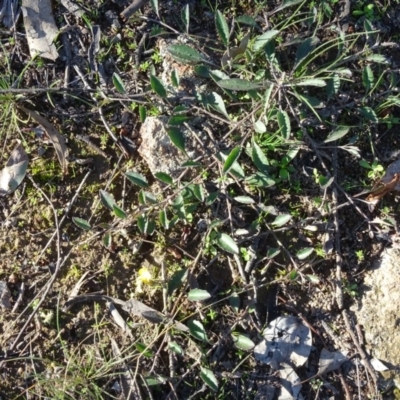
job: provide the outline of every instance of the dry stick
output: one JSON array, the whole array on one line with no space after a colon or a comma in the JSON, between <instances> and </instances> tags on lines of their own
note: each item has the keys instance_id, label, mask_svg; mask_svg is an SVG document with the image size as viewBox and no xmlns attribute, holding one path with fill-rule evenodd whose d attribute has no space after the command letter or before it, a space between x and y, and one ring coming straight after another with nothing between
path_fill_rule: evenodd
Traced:
<instances>
[{"instance_id":1,"label":"dry stick","mask_svg":"<svg viewBox=\"0 0 400 400\"><path fill-rule=\"evenodd\" d=\"M352 398L352 397L349 390L346 380L345 380L343 375L342 368L340 368L339 377L340 380L345 392L346 400L351 400Z\"/></svg>"},{"instance_id":2,"label":"dry stick","mask_svg":"<svg viewBox=\"0 0 400 400\"><path fill-rule=\"evenodd\" d=\"M32 177L28 175L28 177L31 181L34 186L43 196L49 204L52 209L55 221L56 228L57 242L57 262L56 267L54 273L48 282L41 298L36 306L21 329L16 338L10 347L10 352L14 349L18 343L24 332L36 314L45 299L57 277L61 264L61 245L59 223L57 213L51 201L41 188L36 184Z\"/></svg>"},{"instance_id":3,"label":"dry stick","mask_svg":"<svg viewBox=\"0 0 400 400\"><path fill-rule=\"evenodd\" d=\"M342 280L342 272L343 260L341 252L340 239L339 220L337 208L338 204L338 199L337 188L333 185L332 192L333 203L335 210L333 213L334 220L335 234L336 265L336 278L334 282L335 286L335 295L337 304L339 309L342 310L344 305L343 301ZM337 148L334 148L333 153L333 175L336 180L337 174Z\"/></svg>"},{"instance_id":4,"label":"dry stick","mask_svg":"<svg viewBox=\"0 0 400 400\"><path fill-rule=\"evenodd\" d=\"M375 372L364 350L360 344L351 326L350 320L348 315L347 310L342 310L342 314L345 322L346 327L358 351L364 364L364 367L367 369L371 376L375 385L375 387L371 387L370 382L369 385L372 392L376 392L377 384L377 377Z\"/></svg>"},{"instance_id":5,"label":"dry stick","mask_svg":"<svg viewBox=\"0 0 400 400\"><path fill-rule=\"evenodd\" d=\"M133 14L148 2L148 0L134 0L131 5L126 8L121 12L120 17L121 17L123 21L127 21Z\"/></svg>"}]
</instances>

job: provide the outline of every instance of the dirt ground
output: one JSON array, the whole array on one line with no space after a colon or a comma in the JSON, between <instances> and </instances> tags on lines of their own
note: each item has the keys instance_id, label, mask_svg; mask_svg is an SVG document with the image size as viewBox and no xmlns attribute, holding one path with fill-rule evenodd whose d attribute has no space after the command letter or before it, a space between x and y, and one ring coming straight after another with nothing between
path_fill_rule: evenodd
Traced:
<instances>
[{"instance_id":1,"label":"dirt ground","mask_svg":"<svg viewBox=\"0 0 400 400\"><path fill-rule=\"evenodd\" d=\"M214 164L217 152L232 148L254 128L247 120L234 129L217 113L194 102L195 90L207 84L190 81L188 67L180 65L181 92L173 94L162 106L151 85L152 68L160 78L164 69L159 47L162 40L176 40L185 30L180 13L187 3L190 9L190 33L216 64L223 53L214 21L218 9L229 19L251 15L260 27L253 32L260 34L290 17L292 8L279 11L280 2L206 1L159 1L159 17L148 3L126 21L121 18L129 0L75 2L86 15L80 18L59 1L52 4L57 26L64 29L56 41L60 56L53 62L41 57L31 61L22 17L13 30L0 29L3 58L0 64L2 103L12 105L1 109L1 166L5 166L18 138L29 156L28 174L15 193L0 197L0 281L6 282L10 295L10 306L0 308L0 398L5 399L217 399L278 399L282 382L278 371L254 358L253 351L235 346L233 332L260 343L264 326L279 316L294 315L312 331L313 343L307 363L295 369L302 384L301 399L395 399L397 389L391 381L372 377L353 338L357 325L351 314L349 327L342 313L360 299L358 289L366 273L397 231L400 207L394 191L387 194L374 208L354 195L377 182L387 166L398 157L400 150L398 103L383 111L379 123L352 120L349 109L364 104L374 108L375 97L362 97L363 86L361 74L345 83L337 117L352 128L350 141L359 149L360 157L322 141L330 125L332 108L326 107L328 128L310 119L309 137L300 137L299 152L289 164L289 178L270 188L251 189L243 180L232 178L214 202L194 198L185 204L187 214L166 230L159 213L164 209L171 218L180 211L176 198L191 183L200 183L207 198L220 184L221 162ZM169 185L154 176L143 154L141 107L146 108L147 118L170 117L173 108L189 103L190 128L201 136L203 145L194 144L194 151L202 167ZM315 1L315 9L330 6L316 30L322 42L331 38L331 26L341 20L345 34L361 33L369 16L383 44L379 52L391 61L373 72L385 80L392 76L398 89L400 50L398 45L400 6L397 2L356 2ZM28 119L20 105L38 112L64 136L69 154L67 171L63 174L53 145L33 119ZM328 374L317 375L321 350L346 350L350 360ZM234 234L241 253L234 256L207 236L213 229L230 234L244 229L250 234ZM149 192L155 193L157 207L148 200L141 202L142 188L126 179L128 171L136 171L147 179ZM101 31L96 71L89 65L94 25ZM248 98L233 102L229 109L235 123L245 116ZM317 174L325 174L323 164L331 171L337 185L321 188ZM290 28L281 43L310 31L299 23ZM291 214L290 224L275 228L271 225L278 214ZM152 309L136 312L125 308L132 298ZM287 153L268 143L263 148L280 161ZM211 295L205 300L188 298L188 291L203 289ZM250 157L244 149L239 157L247 173L252 170ZM381 172L361 167L360 158L383 166ZM305 260L291 256L311 246L315 252ZM258 206L231 200L250 193ZM142 228L142 216L155 217L154 229ZM176 153L159 154L160 164L166 164ZM356 59L349 67L355 73L365 66ZM101 196L104 192L114 196L116 209ZM125 92L119 92L113 73L121 78ZM385 225L370 224L377 217L391 222ZM367 40L362 38L350 55L360 50ZM303 4L298 12L313 10L309 4ZM217 392L213 391L213 378L219 381ZM338 298L338 284L343 298L342 307ZM281 249L276 257L270 256L273 249ZM84 229L77 218L91 225ZM376 14L367 15L371 3ZM287 50L287 63L295 57ZM80 72L93 90L89 92ZM312 89L309 96L316 96L319 89ZM352 7L343 18L345 6ZM18 85L10 87L19 75ZM200 320L202 328L192 326ZM52 87L65 89L44 91Z\"/></svg>"}]
</instances>

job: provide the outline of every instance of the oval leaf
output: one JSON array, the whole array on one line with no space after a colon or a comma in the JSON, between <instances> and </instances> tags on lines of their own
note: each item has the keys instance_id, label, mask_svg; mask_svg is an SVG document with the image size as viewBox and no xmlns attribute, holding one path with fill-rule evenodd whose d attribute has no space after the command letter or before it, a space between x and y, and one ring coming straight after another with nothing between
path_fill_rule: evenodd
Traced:
<instances>
[{"instance_id":1,"label":"oval leaf","mask_svg":"<svg viewBox=\"0 0 400 400\"><path fill-rule=\"evenodd\" d=\"M147 112L145 107L142 105L139 106L139 110L140 122L143 124L145 121L147 116Z\"/></svg>"},{"instance_id":2,"label":"oval leaf","mask_svg":"<svg viewBox=\"0 0 400 400\"><path fill-rule=\"evenodd\" d=\"M167 50L174 59L179 62L186 64L196 64L203 61L203 58L200 53L196 50L187 45L183 44L175 44L168 47Z\"/></svg>"},{"instance_id":3,"label":"oval leaf","mask_svg":"<svg viewBox=\"0 0 400 400\"><path fill-rule=\"evenodd\" d=\"M159 180L167 184L173 184L173 179L169 174L162 172L157 172L156 174L155 172L155 177Z\"/></svg>"},{"instance_id":4,"label":"oval leaf","mask_svg":"<svg viewBox=\"0 0 400 400\"><path fill-rule=\"evenodd\" d=\"M180 150L184 153L186 154L185 147L185 139L183 134L180 130L179 128L172 127L167 130L167 133L172 143Z\"/></svg>"},{"instance_id":5,"label":"oval leaf","mask_svg":"<svg viewBox=\"0 0 400 400\"><path fill-rule=\"evenodd\" d=\"M280 227L284 225L292 219L292 216L289 214L284 214L276 217L274 221L273 220L272 225L276 227Z\"/></svg>"},{"instance_id":6,"label":"oval leaf","mask_svg":"<svg viewBox=\"0 0 400 400\"><path fill-rule=\"evenodd\" d=\"M286 111L279 111L277 115L279 127L282 133L282 135L285 139L289 139L290 138L291 130L291 126L290 119Z\"/></svg>"},{"instance_id":7,"label":"oval leaf","mask_svg":"<svg viewBox=\"0 0 400 400\"><path fill-rule=\"evenodd\" d=\"M279 31L277 30L270 30L261 35L256 38L253 48L254 51L256 51L260 50L267 45L267 43L271 40L277 35L279 34Z\"/></svg>"},{"instance_id":8,"label":"oval leaf","mask_svg":"<svg viewBox=\"0 0 400 400\"><path fill-rule=\"evenodd\" d=\"M194 320L190 320L187 324L190 334L197 339L203 341L208 342L208 338L205 330L203 325L200 321Z\"/></svg>"},{"instance_id":9,"label":"oval leaf","mask_svg":"<svg viewBox=\"0 0 400 400\"><path fill-rule=\"evenodd\" d=\"M245 91L256 90L262 87L262 85L256 83L250 82L246 80L238 78L234 78L230 79L223 79L218 81L217 84L224 89L240 91Z\"/></svg>"},{"instance_id":10,"label":"oval leaf","mask_svg":"<svg viewBox=\"0 0 400 400\"><path fill-rule=\"evenodd\" d=\"M299 260L303 260L307 258L314 250L314 248L303 248L305 249L301 249L298 253L297 251L297 256Z\"/></svg>"},{"instance_id":11,"label":"oval leaf","mask_svg":"<svg viewBox=\"0 0 400 400\"><path fill-rule=\"evenodd\" d=\"M181 357L184 353L182 347L174 341L170 341L168 344L168 348L173 352L178 355L181 355Z\"/></svg>"},{"instance_id":12,"label":"oval leaf","mask_svg":"<svg viewBox=\"0 0 400 400\"><path fill-rule=\"evenodd\" d=\"M229 172L233 165L235 161L239 158L241 150L241 148L239 147L235 147L230 153L226 159L223 168L223 173L225 174Z\"/></svg>"},{"instance_id":13,"label":"oval leaf","mask_svg":"<svg viewBox=\"0 0 400 400\"><path fill-rule=\"evenodd\" d=\"M91 230L91 227L88 221L77 217L73 217L72 219L73 223L79 227L80 228L84 230Z\"/></svg>"},{"instance_id":14,"label":"oval leaf","mask_svg":"<svg viewBox=\"0 0 400 400\"><path fill-rule=\"evenodd\" d=\"M120 77L117 73L114 72L112 76L113 85L119 93L124 94L126 93L126 90L124 85Z\"/></svg>"},{"instance_id":15,"label":"oval leaf","mask_svg":"<svg viewBox=\"0 0 400 400\"><path fill-rule=\"evenodd\" d=\"M102 204L111 211L113 211L113 207L116 203L112 195L109 193L103 190L100 190L99 193Z\"/></svg>"},{"instance_id":16,"label":"oval leaf","mask_svg":"<svg viewBox=\"0 0 400 400\"><path fill-rule=\"evenodd\" d=\"M233 198L235 199L234 200L240 203L245 204L253 204L256 202L251 197L247 196L237 196Z\"/></svg>"},{"instance_id":17,"label":"oval leaf","mask_svg":"<svg viewBox=\"0 0 400 400\"><path fill-rule=\"evenodd\" d=\"M341 138L346 135L349 131L349 127L347 127L341 126L343 127L338 127L332 131L324 142L325 143L331 142Z\"/></svg>"},{"instance_id":18,"label":"oval leaf","mask_svg":"<svg viewBox=\"0 0 400 400\"><path fill-rule=\"evenodd\" d=\"M192 289L188 294L188 299L191 301L202 301L210 298L211 296L212 295L205 290L199 289Z\"/></svg>"},{"instance_id":19,"label":"oval leaf","mask_svg":"<svg viewBox=\"0 0 400 400\"><path fill-rule=\"evenodd\" d=\"M219 35L222 41L225 46L228 46L229 42L229 28L225 18L222 13L218 10L217 9L216 18L216 27Z\"/></svg>"},{"instance_id":20,"label":"oval leaf","mask_svg":"<svg viewBox=\"0 0 400 400\"><path fill-rule=\"evenodd\" d=\"M321 87L325 87L326 85L326 84L325 80L314 78L313 79L309 79L294 83L292 84L295 86L310 86Z\"/></svg>"},{"instance_id":21,"label":"oval leaf","mask_svg":"<svg viewBox=\"0 0 400 400\"><path fill-rule=\"evenodd\" d=\"M255 343L250 339L246 336L241 334L236 333L232 333L232 338L234 342L235 347L236 347L241 350L248 351L252 350L255 346Z\"/></svg>"},{"instance_id":22,"label":"oval leaf","mask_svg":"<svg viewBox=\"0 0 400 400\"><path fill-rule=\"evenodd\" d=\"M148 183L145 177L142 175L138 173L131 171L130 171L125 174L128 179L133 183L142 188L146 188L148 187Z\"/></svg>"},{"instance_id":23,"label":"oval leaf","mask_svg":"<svg viewBox=\"0 0 400 400\"><path fill-rule=\"evenodd\" d=\"M208 386L215 392L219 391L218 390L218 381L212 371L206 368L202 367L201 368L200 376L201 378L207 386Z\"/></svg>"},{"instance_id":24,"label":"oval leaf","mask_svg":"<svg viewBox=\"0 0 400 400\"><path fill-rule=\"evenodd\" d=\"M150 83L152 88L154 92L162 98L166 98L167 97L167 93L165 88L163 84L160 79L153 75L151 75L150 78Z\"/></svg>"},{"instance_id":25,"label":"oval leaf","mask_svg":"<svg viewBox=\"0 0 400 400\"><path fill-rule=\"evenodd\" d=\"M239 249L234 240L228 235L224 233L222 233L218 235L217 240L216 242L219 247L228 252L237 255L239 254Z\"/></svg>"},{"instance_id":26,"label":"oval leaf","mask_svg":"<svg viewBox=\"0 0 400 400\"><path fill-rule=\"evenodd\" d=\"M115 204L113 206L113 211L115 215L119 218L124 219L127 217L126 213L120 207Z\"/></svg>"}]
</instances>

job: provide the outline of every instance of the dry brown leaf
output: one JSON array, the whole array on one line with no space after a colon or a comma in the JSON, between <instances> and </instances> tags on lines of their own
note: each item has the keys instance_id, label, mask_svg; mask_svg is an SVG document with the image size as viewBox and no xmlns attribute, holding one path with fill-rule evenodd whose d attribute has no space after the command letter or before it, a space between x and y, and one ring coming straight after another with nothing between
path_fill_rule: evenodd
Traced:
<instances>
[{"instance_id":1,"label":"dry brown leaf","mask_svg":"<svg viewBox=\"0 0 400 400\"><path fill-rule=\"evenodd\" d=\"M391 181L387 183L384 183L382 179L375 185L374 186L371 192L366 199L366 201L373 203L375 203L380 200L383 196L389 192L396 190L396 186L400 183L400 173L395 173Z\"/></svg>"},{"instance_id":2,"label":"dry brown leaf","mask_svg":"<svg viewBox=\"0 0 400 400\"><path fill-rule=\"evenodd\" d=\"M68 174L68 159L67 161L68 154L68 150L64 136L62 136L52 124L43 117L37 113L33 111L28 109L21 105L18 106L18 107L38 123L43 126L55 148L63 173L64 174Z\"/></svg>"}]
</instances>

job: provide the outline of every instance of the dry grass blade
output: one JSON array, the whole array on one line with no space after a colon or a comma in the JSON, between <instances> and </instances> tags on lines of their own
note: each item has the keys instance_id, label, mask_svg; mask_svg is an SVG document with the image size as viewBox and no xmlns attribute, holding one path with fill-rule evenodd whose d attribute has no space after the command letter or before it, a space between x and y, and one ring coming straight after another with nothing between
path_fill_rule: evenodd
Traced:
<instances>
[{"instance_id":1,"label":"dry grass blade","mask_svg":"<svg viewBox=\"0 0 400 400\"><path fill-rule=\"evenodd\" d=\"M67 175L68 169L68 163L67 159L68 155L68 150L65 139L57 130L51 123L34 111L28 109L21 105L19 105L18 108L28 115L38 123L43 126L55 148L63 173Z\"/></svg>"}]
</instances>

